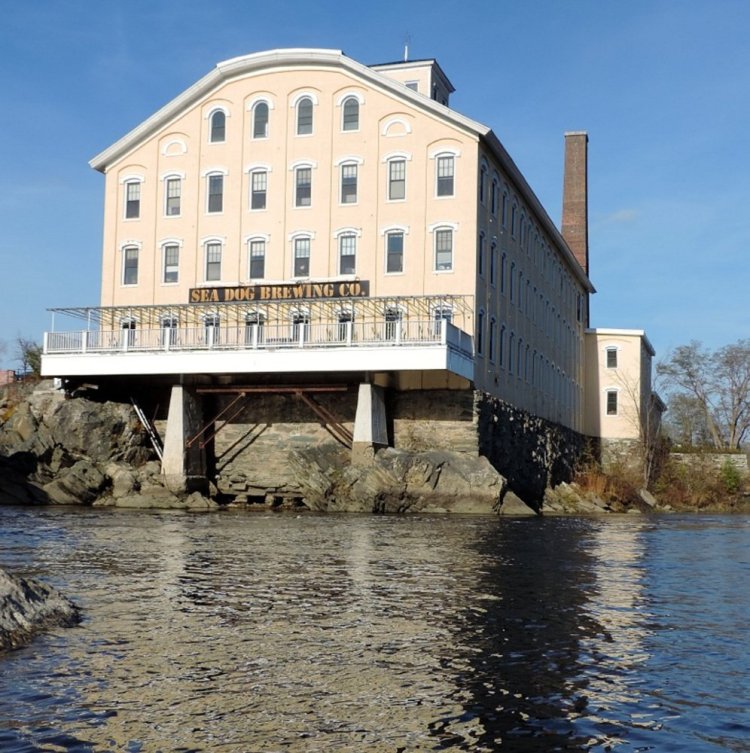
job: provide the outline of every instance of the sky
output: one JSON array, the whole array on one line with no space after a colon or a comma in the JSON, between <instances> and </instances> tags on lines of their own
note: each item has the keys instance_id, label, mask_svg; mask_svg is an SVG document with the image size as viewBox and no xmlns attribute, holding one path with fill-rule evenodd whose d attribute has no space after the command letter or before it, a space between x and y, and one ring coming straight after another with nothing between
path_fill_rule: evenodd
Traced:
<instances>
[{"instance_id":1,"label":"sky","mask_svg":"<svg viewBox=\"0 0 750 753\"><path fill-rule=\"evenodd\" d=\"M750 3L744 0L383 0L373 3L331 1L180 0L65 0L0 0L0 345L1 368L19 368L16 344L19 337L39 341L51 325L50 307L97 306L99 299L104 177L87 162L227 58L277 47L337 48L361 63L372 64L402 59L407 36L410 58L436 58L456 88L450 106L495 131L558 227L561 214L564 132L584 130L589 134L590 275L597 292L592 299L591 326L645 329L660 358L694 338L713 349L749 336L750 158Z\"/></svg>"}]
</instances>

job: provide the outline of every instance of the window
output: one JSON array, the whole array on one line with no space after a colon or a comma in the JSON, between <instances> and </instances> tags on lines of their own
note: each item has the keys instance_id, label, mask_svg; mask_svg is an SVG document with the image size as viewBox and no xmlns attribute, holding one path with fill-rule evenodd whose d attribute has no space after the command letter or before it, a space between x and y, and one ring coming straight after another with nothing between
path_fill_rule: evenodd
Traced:
<instances>
[{"instance_id":1,"label":"window","mask_svg":"<svg viewBox=\"0 0 750 753\"><path fill-rule=\"evenodd\" d=\"M221 280L221 267L222 247L220 242L208 242L205 247L205 281L217 281Z\"/></svg>"},{"instance_id":2,"label":"window","mask_svg":"<svg viewBox=\"0 0 750 753\"><path fill-rule=\"evenodd\" d=\"M351 310L341 310L338 315L337 340L344 341L350 342L353 337L354 312Z\"/></svg>"},{"instance_id":3,"label":"window","mask_svg":"<svg viewBox=\"0 0 750 753\"><path fill-rule=\"evenodd\" d=\"M484 204L486 200L487 182L487 169L486 165L482 164L480 171L479 188L479 199L480 203Z\"/></svg>"},{"instance_id":4,"label":"window","mask_svg":"<svg viewBox=\"0 0 750 753\"><path fill-rule=\"evenodd\" d=\"M223 199L224 177L222 174L213 174L208 176L208 213L219 213L223 211Z\"/></svg>"},{"instance_id":5,"label":"window","mask_svg":"<svg viewBox=\"0 0 750 753\"><path fill-rule=\"evenodd\" d=\"M181 214L181 179L178 177L167 178L165 188L165 214L168 216L176 216Z\"/></svg>"},{"instance_id":6,"label":"window","mask_svg":"<svg viewBox=\"0 0 750 753\"><path fill-rule=\"evenodd\" d=\"M253 139L268 138L269 111L269 105L265 102L259 102L253 106Z\"/></svg>"},{"instance_id":7,"label":"window","mask_svg":"<svg viewBox=\"0 0 750 753\"><path fill-rule=\"evenodd\" d=\"M453 314L452 308L449 306L438 306L433 309L434 334L438 335L442 335L445 323L451 323Z\"/></svg>"},{"instance_id":8,"label":"window","mask_svg":"<svg viewBox=\"0 0 750 753\"><path fill-rule=\"evenodd\" d=\"M493 316L490 321L489 331L488 354L490 361L494 362L496 354L495 352L496 340L496 320Z\"/></svg>"},{"instance_id":9,"label":"window","mask_svg":"<svg viewBox=\"0 0 750 753\"><path fill-rule=\"evenodd\" d=\"M386 273L399 273L403 272L404 266L404 233L400 231L386 233Z\"/></svg>"},{"instance_id":10,"label":"window","mask_svg":"<svg viewBox=\"0 0 750 753\"><path fill-rule=\"evenodd\" d=\"M219 314L207 314L204 318L204 332L206 344L210 347L220 342L220 318Z\"/></svg>"},{"instance_id":11,"label":"window","mask_svg":"<svg viewBox=\"0 0 750 753\"><path fill-rule=\"evenodd\" d=\"M484 277L485 265L485 248L486 242L485 235L482 231L479 235L477 253L477 262L478 272L480 276Z\"/></svg>"},{"instance_id":12,"label":"window","mask_svg":"<svg viewBox=\"0 0 750 753\"><path fill-rule=\"evenodd\" d=\"M139 181L130 181L125 184L126 192L125 218L130 219L139 218L140 214L140 206L141 186Z\"/></svg>"},{"instance_id":13,"label":"window","mask_svg":"<svg viewBox=\"0 0 750 753\"><path fill-rule=\"evenodd\" d=\"M493 178L491 186L491 203L490 201L492 215L497 216L498 204L498 193L499 187L497 179Z\"/></svg>"},{"instance_id":14,"label":"window","mask_svg":"<svg viewBox=\"0 0 750 753\"><path fill-rule=\"evenodd\" d=\"M359 102L356 97L349 97L343 102L342 115L342 131L355 131L359 129Z\"/></svg>"},{"instance_id":15,"label":"window","mask_svg":"<svg viewBox=\"0 0 750 753\"><path fill-rule=\"evenodd\" d=\"M168 244L163 247L163 282L167 284L179 282L179 248L177 244Z\"/></svg>"},{"instance_id":16,"label":"window","mask_svg":"<svg viewBox=\"0 0 750 753\"><path fill-rule=\"evenodd\" d=\"M606 415L618 415L618 395L617 391L613 389L614 390L606 390Z\"/></svg>"},{"instance_id":17,"label":"window","mask_svg":"<svg viewBox=\"0 0 750 753\"><path fill-rule=\"evenodd\" d=\"M514 303L515 297L515 266L516 268L515 262L512 262L510 268L510 280L509 278L510 286L510 301Z\"/></svg>"},{"instance_id":18,"label":"window","mask_svg":"<svg viewBox=\"0 0 750 753\"><path fill-rule=\"evenodd\" d=\"M177 340L178 320L175 316L166 316L161 318L161 347L167 347L176 344Z\"/></svg>"},{"instance_id":19,"label":"window","mask_svg":"<svg viewBox=\"0 0 750 753\"><path fill-rule=\"evenodd\" d=\"M295 312L292 316L292 330L291 335L293 340L298 342L307 340L309 339L310 323L310 318L308 313L304 312Z\"/></svg>"},{"instance_id":20,"label":"window","mask_svg":"<svg viewBox=\"0 0 750 753\"><path fill-rule=\"evenodd\" d=\"M217 110L210 116L210 142L215 143L224 142L225 138L226 114L221 110Z\"/></svg>"},{"instance_id":21,"label":"window","mask_svg":"<svg viewBox=\"0 0 750 753\"><path fill-rule=\"evenodd\" d=\"M251 279L263 279L265 276L265 266L266 244L265 240L261 239L257 239L249 241L249 275Z\"/></svg>"},{"instance_id":22,"label":"window","mask_svg":"<svg viewBox=\"0 0 750 753\"><path fill-rule=\"evenodd\" d=\"M138 285L138 272L139 250L136 246L128 246L123 249L123 285Z\"/></svg>"},{"instance_id":23,"label":"window","mask_svg":"<svg viewBox=\"0 0 750 753\"><path fill-rule=\"evenodd\" d=\"M261 210L266 209L267 195L267 182L268 176L267 171L262 170L251 172L251 201L250 206L251 210Z\"/></svg>"},{"instance_id":24,"label":"window","mask_svg":"<svg viewBox=\"0 0 750 753\"><path fill-rule=\"evenodd\" d=\"M405 200L406 161L402 159L395 159L388 162L388 200Z\"/></svg>"},{"instance_id":25,"label":"window","mask_svg":"<svg viewBox=\"0 0 750 753\"><path fill-rule=\"evenodd\" d=\"M339 237L339 273L343 275L348 274L354 274L356 267L356 236L353 234L344 234Z\"/></svg>"},{"instance_id":26,"label":"window","mask_svg":"<svg viewBox=\"0 0 750 753\"><path fill-rule=\"evenodd\" d=\"M294 239L294 250L293 273L294 277L305 277L310 275L310 246L311 242L309 237L300 237Z\"/></svg>"},{"instance_id":27,"label":"window","mask_svg":"<svg viewBox=\"0 0 750 753\"><path fill-rule=\"evenodd\" d=\"M265 319L262 313L253 312L246 315L245 320L245 343L249 345L253 345L258 343L262 343L264 339L264 329Z\"/></svg>"},{"instance_id":28,"label":"window","mask_svg":"<svg viewBox=\"0 0 750 753\"><path fill-rule=\"evenodd\" d=\"M500 288L502 293L505 293L506 288L507 268L507 256L504 252L501 260L501 264L500 277L501 275Z\"/></svg>"},{"instance_id":29,"label":"window","mask_svg":"<svg viewBox=\"0 0 750 753\"><path fill-rule=\"evenodd\" d=\"M606 364L607 368L617 368L618 364L618 355L616 347L606 347Z\"/></svg>"},{"instance_id":30,"label":"window","mask_svg":"<svg viewBox=\"0 0 750 753\"><path fill-rule=\"evenodd\" d=\"M493 242L491 246L490 267L490 282L492 286L496 285L497 269L497 245Z\"/></svg>"},{"instance_id":31,"label":"window","mask_svg":"<svg viewBox=\"0 0 750 753\"><path fill-rule=\"evenodd\" d=\"M401 331L402 312L399 308L393 307L386 308L384 313L385 329L385 339L389 340L400 339Z\"/></svg>"},{"instance_id":32,"label":"window","mask_svg":"<svg viewBox=\"0 0 750 753\"><path fill-rule=\"evenodd\" d=\"M505 358L504 356L505 350L505 335L506 329L504 325L500 328L499 347L499 366L503 367Z\"/></svg>"},{"instance_id":33,"label":"window","mask_svg":"<svg viewBox=\"0 0 750 753\"><path fill-rule=\"evenodd\" d=\"M357 176L358 172L356 164L343 164L341 167L341 203L346 204L357 203Z\"/></svg>"},{"instance_id":34,"label":"window","mask_svg":"<svg viewBox=\"0 0 750 753\"><path fill-rule=\"evenodd\" d=\"M503 227L507 227L507 217L508 195L504 190L502 198L502 206L501 219Z\"/></svg>"},{"instance_id":35,"label":"window","mask_svg":"<svg viewBox=\"0 0 750 753\"><path fill-rule=\"evenodd\" d=\"M313 133L313 103L311 97L303 97L297 104L296 129L297 135L309 135Z\"/></svg>"},{"instance_id":36,"label":"window","mask_svg":"<svg viewBox=\"0 0 750 753\"><path fill-rule=\"evenodd\" d=\"M511 375L513 372L513 352L515 341L515 336L513 332L511 332L509 337L508 360L508 370Z\"/></svg>"},{"instance_id":37,"label":"window","mask_svg":"<svg viewBox=\"0 0 750 753\"><path fill-rule=\"evenodd\" d=\"M511 233L512 237L516 237L517 219L517 208L515 204L514 204L511 210Z\"/></svg>"},{"instance_id":38,"label":"window","mask_svg":"<svg viewBox=\"0 0 750 753\"><path fill-rule=\"evenodd\" d=\"M309 167L300 167L295 170L295 207L306 207L311 206L311 179L312 169Z\"/></svg>"},{"instance_id":39,"label":"window","mask_svg":"<svg viewBox=\"0 0 750 753\"><path fill-rule=\"evenodd\" d=\"M454 192L454 159L453 155L444 155L438 157L436 166L437 172L437 196L453 196Z\"/></svg>"},{"instance_id":40,"label":"window","mask_svg":"<svg viewBox=\"0 0 750 753\"><path fill-rule=\"evenodd\" d=\"M440 229L435 232L435 267L436 271L448 271L452 270L453 247L453 231L450 229Z\"/></svg>"},{"instance_id":41,"label":"window","mask_svg":"<svg viewBox=\"0 0 750 753\"><path fill-rule=\"evenodd\" d=\"M476 342L476 351L478 355L483 355L484 322L485 314L483 310L479 310L477 317Z\"/></svg>"}]
</instances>

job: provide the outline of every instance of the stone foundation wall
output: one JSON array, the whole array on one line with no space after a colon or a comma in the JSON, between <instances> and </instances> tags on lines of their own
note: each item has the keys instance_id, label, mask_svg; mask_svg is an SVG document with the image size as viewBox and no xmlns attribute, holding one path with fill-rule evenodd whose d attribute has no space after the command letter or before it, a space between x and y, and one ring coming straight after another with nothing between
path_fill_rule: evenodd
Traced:
<instances>
[{"instance_id":1,"label":"stone foundation wall","mask_svg":"<svg viewBox=\"0 0 750 753\"><path fill-rule=\"evenodd\" d=\"M475 457L483 455L508 482L509 488L523 500L538 508L547 486L569 480L587 445L585 437L563 427L532 416L484 393L471 390L388 390L386 394L389 442L394 448L413 452L452 451ZM277 496L281 499L301 494L301 485L290 461L291 454L299 449L342 446L301 399L291 395L249 395L239 414L219 430L214 440L216 483L220 492L242 499L261 502ZM353 431L358 394L354 392L316 394L313 398L334 415L349 431ZM216 416L235 396L231 395L206 396L203 411L207 419Z\"/></svg>"},{"instance_id":2,"label":"stone foundation wall","mask_svg":"<svg viewBox=\"0 0 750 753\"><path fill-rule=\"evenodd\" d=\"M580 460L589 449L590 443L586 437L570 429L531 415L485 393L476 391L474 410L477 418L479 450L507 480L511 490L528 504L539 510L547 487L570 481Z\"/></svg>"}]
</instances>

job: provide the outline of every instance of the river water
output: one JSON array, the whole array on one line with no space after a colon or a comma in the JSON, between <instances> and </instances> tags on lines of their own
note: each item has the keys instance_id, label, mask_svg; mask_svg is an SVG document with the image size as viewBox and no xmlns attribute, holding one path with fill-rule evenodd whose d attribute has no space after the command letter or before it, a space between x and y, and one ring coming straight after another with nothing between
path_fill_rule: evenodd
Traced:
<instances>
[{"instance_id":1,"label":"river water","mask_svg":"<svg viewBox=\"0 0 750 753\"><path fill-rule=\"evenodd\" d=\"M31 646L0 656L0 752L37 751L240 751L375 751L681 751L750 751L750 644L750 517L612 516L593 518L502 519L486 517L288 515L229 511L205 515L100 509L0 507L0 567L42 578L63 590L86 610L83 625L39 637Z\"/></svg>"}]
</instances>

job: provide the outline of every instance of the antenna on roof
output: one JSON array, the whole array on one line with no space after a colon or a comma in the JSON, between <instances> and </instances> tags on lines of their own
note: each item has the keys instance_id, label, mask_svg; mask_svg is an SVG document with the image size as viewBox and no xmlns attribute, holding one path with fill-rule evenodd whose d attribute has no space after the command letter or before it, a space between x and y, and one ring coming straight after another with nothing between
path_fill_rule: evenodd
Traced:
<instances>
[{"instance_id":1,"label":"antenna on roof","mask_svg":"<svg viewBox=\"0 0 750 753\"><path fill-rule=\"evenodd\" d=\"M408 61L409 48L409 44L411 40L411 36L410 36L409 32L406 32L404 42L404 62Z\"/></svg>"}]
</instances>

